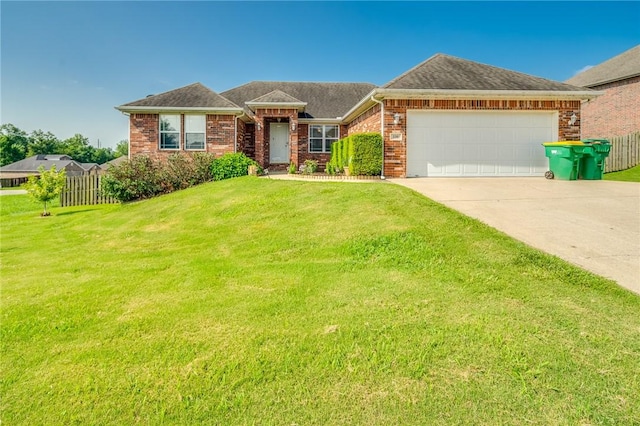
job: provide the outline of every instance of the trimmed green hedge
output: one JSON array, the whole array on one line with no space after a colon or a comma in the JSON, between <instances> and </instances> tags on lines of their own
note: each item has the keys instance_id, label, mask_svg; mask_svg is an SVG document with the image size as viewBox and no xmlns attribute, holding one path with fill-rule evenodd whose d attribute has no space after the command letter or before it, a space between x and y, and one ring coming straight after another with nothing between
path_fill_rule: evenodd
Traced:
<instances>
[{"instance_id":1,"label":"trimmed green hedge","mask_svg":"<svg viewBox=\"0 0 640 426\"><path fill-rule=\"evenodd\" d=\"M348 136L332 144L331 149L331 159L327 164L326 170L328 174L342 173L345 167L350 167L350 175L365 175L372 176L381 174L382 170L382 136L378 133L360 133Z\"/></svg>"}]
</instances>

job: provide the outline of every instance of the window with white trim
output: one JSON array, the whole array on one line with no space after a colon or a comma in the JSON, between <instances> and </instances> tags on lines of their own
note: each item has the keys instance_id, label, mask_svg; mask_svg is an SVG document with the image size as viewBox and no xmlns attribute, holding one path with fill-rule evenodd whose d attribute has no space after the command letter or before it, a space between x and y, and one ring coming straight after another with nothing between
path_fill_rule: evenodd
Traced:
<instances>
[{"instance_id":1,"label":"window with white trim","mask_svg":"<svg viewBox=\"0 0 640 426\"><path fill-rule=\"evenodd\" d=\"M309 125L309 152L331 152L331 145L339 139L339 125Z\"/></svg>"},{"instance_id":2,"label":"window with white trim","mask_svg":"<svg viewBox=\"0 0 640 426\"><path fill-rule=\"evenodd\" d=\"M205 150L205 140L206 124L205 115L184 115L185 137L185 150Z\"/></svg>"},{"instance_id":3,"label":"window with white trim","mask_svg":"<svg viewBox=\"0 0 640 426\"><path fill-rule=\"evenodd\" d=\"M180 147L180 115L160 115L160 150L178 150Z\"/></svg>"}]
</instances>

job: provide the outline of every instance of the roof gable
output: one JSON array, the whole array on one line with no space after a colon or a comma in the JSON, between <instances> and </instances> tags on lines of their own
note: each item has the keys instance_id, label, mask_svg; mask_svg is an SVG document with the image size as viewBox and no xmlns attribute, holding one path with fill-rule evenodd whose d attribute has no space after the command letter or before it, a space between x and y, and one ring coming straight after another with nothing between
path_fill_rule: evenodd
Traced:
<instances>
[{"instance_id":1,"label":"roof gable","mask_svg":"<svg viewBox=\"0 0 640 426\"><path fill-rule=\"evenodd\" d=\"M149 107L172 108L201 108L205 109L226 108L239 108L237 105L198 82L190 85L156 95L152 95L142 99L121 105L118 109L125 110L129 107Z\"/></svg>"},{"instance_id":2,"label":"roof gable","mask_svg":"<svg viewBox=\"0 0 640 426\"><path fill-rule=\"evenodd\" d=\"M303 103L303 102L288 94L280 90L274 90L264 95L259 97L246 103L284 103L288 104L295 103Z\"/></svg>"},{"instance_id":3,"label":"roof gable","mask_svg":"<svg viewBox=\"0 0 640 426\"><path fill-rule=\"evenodd\" d=\"M640 75L640 44L606 61L583 72L567 80L566 83L579 86L588 87L592 87L637 76Z\"/></svg>"},{"instance_id":4,"label":"roof gable","mask_svg":"<svg viewBox=\"0 0 640 426\"><path fill-rule=\"evenodd\" d=\"M558 82L467 60L443 54L437 54L384 85L383 88L394 89L490 90L557 91L584 91L584 89Z\"/></svg>"},{"instance_id":5,"label":"roof gable","mask_svg":"<svg viewBox=\"0 0 640 426\"><path fill-rule=\"evenodd\" d=\"M333 119L341 117L377 86L369 83L338 83L316 82L276 82L254 81L221 93L226 98L239 105L255 103L259 100L264 103L268 99L292 99L298 102L306 103L305 112L299 115L303 118L320 118Z\"/></svg>"},{"instance_id":6,"label":"roof gable","mask_svg":"<svg viewBox=\"0 0 640 426\"><path fill-rule=\"evenodd\" d=\"M43 166L46 170L50 170L53 165L59 171L66 168L71 165L76 165L80 167L76 161L65 155L60 156L58 155L48 155L38 154L40 155L35 155L4 166L0 168L0 171L5 172L39 172L38 167ZM54 159L49 159L48 157L52 157Z\"/></svg>"}]
</instances>

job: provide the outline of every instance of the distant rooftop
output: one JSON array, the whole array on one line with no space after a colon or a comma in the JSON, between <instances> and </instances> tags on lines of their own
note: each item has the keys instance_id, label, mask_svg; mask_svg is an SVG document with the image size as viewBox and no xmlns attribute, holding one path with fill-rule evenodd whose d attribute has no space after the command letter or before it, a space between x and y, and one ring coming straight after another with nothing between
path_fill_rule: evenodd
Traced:
<instances>
[{"instance_id":1,"label":"distant rooftop","mask_svg":"<svg viewBox=\"0 0 640 426\"><path fill-rule=\"evenodd\" d=\"M566 83L578 86L587 87L593 87L616 81L622 80L638 76L640 76L640 44L618 55L575 76L567 80Z\"/></svg>"}]
</instances>

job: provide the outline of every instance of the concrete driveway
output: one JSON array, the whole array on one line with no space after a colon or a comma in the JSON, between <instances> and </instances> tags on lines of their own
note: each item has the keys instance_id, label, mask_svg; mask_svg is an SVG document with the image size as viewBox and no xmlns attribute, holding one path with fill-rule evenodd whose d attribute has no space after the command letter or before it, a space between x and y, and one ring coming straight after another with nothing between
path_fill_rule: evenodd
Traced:
<instances>
[{"instance_id":1,"label":"concrete driveway","mask_svg":"<svg viewBox=\"0 0 640 426\"><path fill-rule=\"evenodd\" d=\"M612 279L624 287L640 294L640 183L602 181L572 181L550 180L535 178L428 178L390 179L390 181L413 189L436 201L477 219L529 245L564 259L602 276Z\"/></svg>"}]
</instances>

